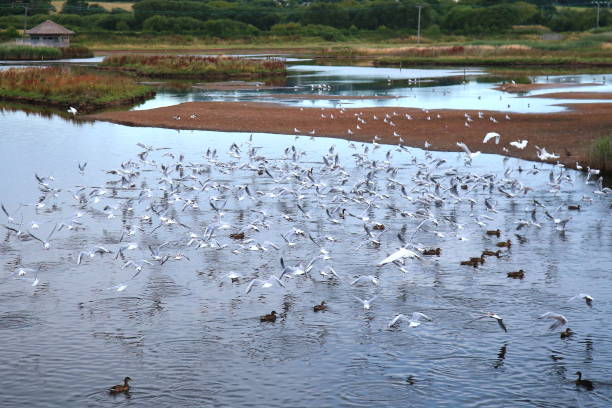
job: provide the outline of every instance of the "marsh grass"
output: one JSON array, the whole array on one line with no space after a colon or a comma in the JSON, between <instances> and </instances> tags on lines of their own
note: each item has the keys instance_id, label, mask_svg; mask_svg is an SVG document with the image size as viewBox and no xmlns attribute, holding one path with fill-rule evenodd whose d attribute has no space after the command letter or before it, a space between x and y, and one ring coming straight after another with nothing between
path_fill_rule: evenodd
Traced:
<instances>
[{"instance_id":1,"label":"marsh grass","mask_svg":"<svg viewBox=\"0 0 612 408\"><path fill-rule=\"evenodd\" d=\"M592 145L590 154L589 158L590 164L589 162L590 167L600 169L605 172L612 172L612 134L607 136L601 137L595 140Z\"/></svg>"},{"instance_id":2,"label":"marsh grass","mask_svg":"<svg viewBox=\"0 0 612 408\"><path fill-rule=\"evenodd\" d=\"M287 70L283 61L276 59L264 59L260 60L230 57L208 57L177 55L151 56L136 55L107 56L99 66L132 72L140 76L171 78L214 78L249 77L257 77L284 74Z\"/></svg>"},{"instance_id":3,"label":"marsh grass","mask_svg":"<svg viewBox=\"0 0 612 408\"><path fill-rule=\"evenodd\" d=\"M402 65L406 66L415 65L445 66L450 65L475 66L501 66L505 67L520 66L547 66L558 67L562 66L581 67L603 67L612 66L612 57L590 57L564 56L547 55L543 56L524 55L524 56L512 55L466 56L467 55L447 56L427 57L382 57L376 60L374 64L380 66L393 66Z\"/></svg>"},{"instance_id":4,"label":"marsh grass","mask_svg":"<svg viewBox=\"0 0 612 408\"><path fill-rule=\"evenodd\" d=\"M0 46L0 59L7 60L50 60L66 58L82 58L93 57L93 53L88 48L80 46L74 46L62 48L48 47L35 47L24 45L7 45L3 46Z\"/></svg>"},{"instance_id":5,"label":"marsh grass","mask_svg":"<svg viewBox=\"0 0 612 408\"><path fill-rule=\"evenodd\" d=\"M0 99L13 101L64 107L73 106L80 110L93 110L116 104L123 104L133 101L145 99L153 94L150 88L136 83L133 79L121 76L113 76L101 75L64 67L49 67L45 68L32 68L10 69L0 73Z\"/></svg>"},{"instance_id":6,"label":"marsh grass","mask_svg":"<svg viewBox=\"0 0 612 408\"><path fill-rule=\"evenodd\" d=\"M58 48L48 47L34 47L22 45L11 45L7 46L0 46L0 59L9 60L33 60L58 59L62 57L62 53Z\"/></svg>"}]
</instances>

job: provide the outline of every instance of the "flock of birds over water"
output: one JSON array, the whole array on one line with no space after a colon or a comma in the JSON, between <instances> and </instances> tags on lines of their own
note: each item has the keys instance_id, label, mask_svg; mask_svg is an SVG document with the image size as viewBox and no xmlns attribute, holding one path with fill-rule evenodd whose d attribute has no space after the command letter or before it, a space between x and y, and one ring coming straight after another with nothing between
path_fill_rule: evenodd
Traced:
<instances>
[{"instance_id":1,"label":"flock of birds over water","mask_svg":"<svg viewBox=\"0 0 612 408\"><path fill-rule=\"evenodd\" d=\"M399 144L395 146L348 142L348 153L331 144L321 157L309 157L303 147L309 136L296 136L280 156L269 157L252 137L231 144L225 153L209 148L195 161L169 148L138 144L139 154L104 172L104 184L87 187L87 173L93 170L84 161L74 165L83 178L83 185L65 186L51 175L33 174L32 179L40 193L37 199L14 206L1 204L1 221L7 245L54 252L59 240L84 233L94 221L105 225L99 240L74 249L68 259L76 265L103 262L117 280L103 291L116 297L131 290L131 285L150 271L174 263L188 262L200 252L220 252L220 259L252 253L253 263L238 271L217 270L220 279L242 288L244 297L295 290L295 280L331 282L336 289L351 293L357 309L376 309L378 296L357 297L354 288L375 290L388 276L408 276L423 263L444 261L445 242L487 238L491 245L457 263L456 268L480 268L491 259L512 257L512 246L522 244L522 237L528 230L543 229L563 235L571 226L574 212L587 211L594 200L609 200L612 190L604 186L598 170L589 169L584 180L559 164L510 165L510 159L503 158L503 172L476 172L471 168L475 155L464 144L460 159L454 164L429 151L427 143L422 153ZM34 286L53 279L53 274L34 259L20 264L9 264L0 281ZM420 325L443 324L444 317L417 310L400 311L386 318L386 330L419 330ZM380 254L371 264L370 273L356 274L350 267L350 260L335 258L334 246L347 245L360 251L366 248ZM541 310L536 319L562 339L573 335L568 319L557 310ZM513 325L494 310L474 310L466 325L496 323L501 331L511 333ZM498 223L506 202L518 202L524 209L522 217L512 220L513 228L501 231ZM567 203L559 200L561 190L586 182L592 192ZM598 301L586 293L571 293L559 302L568 302L587 311ZM272 311L256 318L263 326L288 317L287 313ZM324 313L335 305L323 298L306 313ZM525 180L538 174L548 176L546 186L532 187ZM129 392L129 376L109 390L112 394ZM576 386L592 391L594 384L577 372ZM529 271L510 271L500 279L523 279ZM261 257L272 261L274 268L253 268ZM553 198L547 202L534 198L540 187ZM487 133L483 142L503 140L500 134ZM303 259L295 259L296 248L311 255ZM477 238L464 232L477 230Z\"/></svg>"}]
</instances>

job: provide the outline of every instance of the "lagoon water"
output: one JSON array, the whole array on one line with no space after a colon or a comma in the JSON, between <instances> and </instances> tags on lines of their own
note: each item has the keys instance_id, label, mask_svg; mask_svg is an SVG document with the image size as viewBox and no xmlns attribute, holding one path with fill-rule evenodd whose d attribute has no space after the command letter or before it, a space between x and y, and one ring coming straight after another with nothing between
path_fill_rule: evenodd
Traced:
<instances>
[{"instance_id":1,"label":"lagoon water","mask_svg":"<svg viewBox=\"0 0 612 408\"><path fill-rule=\"evenodd\" d=\"M21 228L44 238L58 222L73 227L54 232L48 251L36 240L21 240L3 230L0 245L0 361L3 371L0 381L3 407L162 406L365 406L526 406L606 407L612 405L611 348L612 239L611 196L597 193L601 186L586 182L584 174L550 165L488 155L476 156L468 167L462 154L349 143L343 140L263 134L245 134L127 127L108 123L80 123L67 119L5 110L0 117L0 170L3 174L0 200ZM286 286L245 291L250 280L281 274L280 256L292 267L322 255L320 248L293 228L310 233L332 259L317 259L309 279L303 275L283 279ZM396 236L404 224L414 245L443 248L441 256L406 261L404 273L395 265L375 266L401 245ZM139 248L125 251L126 260L152 259L148 247L168 242L161 252L190 258L146 265L139 274L114 255L128 241ZM515 244L477 269L458 264L505 239ZM549 311L564 314L575 335L565 341L538 316ZM387 328L388 322L398 313L409 315L417 310L433 318L416 328ZM219 220L233 227L216 230L204 247L187 246L192 232L201 237ZM130 395L109 396L106 389L128 375L134 379ZM362 224L379 222L385 225L378 247L368 240ZM137 171L132 186L121 186L118 175L105 172L122 166ZM253 251L228 235L241 230L267 250ZM92 250L98 244L115 252L76 263L79 252ZM344 208L353 214L333 224L321 206ZM505 334L492 319L469 321L489 310L502 316L509 331ZM574 373L579 370L596 384L592 392L576 388ZM39 269L37 286L15 274L21 268ZM161 225L150 205L186 225ZM510 198L498 190L518 184L534 189ZM563 233L534 200L557 218L572 217ZM42 195L35 173L56 191L37 204ZM356 277L376 275L381 284L350 285ZM517 229L517 220L529 220L534 207L539 225ZM449 189L454 178L469 186L456 198ZM258 317L273 310L282 315L275 323L261 323ZM591 309L582 300L567 301L580 292L595 297ZM171 148L138 156L144 149L136 144ZM506 273L522 269L527 273L523 280L508 279ZM325 299L330 310L314 314L312 306ZM315 75L298 79L303 84L331 79ZM358 299L375 297L371 309L365 311ZM502 238L486 237L484 229L501 229ZM324 165L336 152L341 169ZM331 265L341 280L321 275ZM234 284L226 275L232 270L244 276ZM484 199L493 200L497 213L487 210ZM424 217L437 220L417 231ZM208 202L226 205L219 215ZM567 211L567 204L581 204L581 211ZM181 97L162 93L157 102ZM239 155L228 152L233 142L241 149ZM74 194L85 194L88 204L79 203ZM418 100L435 86L416 91ZM560 181L559 190L549 183L551 175ZM0 223L17 228L1 213ZM135 231L120 243L122 231ZM140 218L146 213L153 217L151 224ZM249 186L253 200L239 186ZM247 154L250 147L260 147L253 156ZM197 198L198 208L184 204ZM257 173L265 166L272 176ZM408 199L398 183L406 185ZM87 161L84 173L77 167Z\"/></svg>"},{"instance_id":2,"label":"lagoon water","mask_svg":"<svg viewBox=\"0 0 612 408\"><path fill-rule=\"evenodd\" d=\"M291 65L286 83L281 87L268 90L220 92L191 89L187 91L162 90L155 98L133 108L138 110L173 105L178 103L196 101L262 101L308 107L345 107L349 108L370 107L408 107L424 109L498 110L509 113L534 113L557 112L567 109L564 104L574 103L611 102L608 100L553 99L542 96L547 92L612 92L612 74L585 74L542 76L531 76L530 81L540 83L584 85L553 89L533 91L527 94L540 97L526 97L493 89L494 84L512 78L490 77L481 69L406 69L338 66ZM333 95L333 99L307 100L291 97L295 94ZM345 96L360 96L364 99L341 99ZM320 85L325 85L329 88L320 89ZM381 96L389 99L375 99Z\"/></svg>"}]
</instances>

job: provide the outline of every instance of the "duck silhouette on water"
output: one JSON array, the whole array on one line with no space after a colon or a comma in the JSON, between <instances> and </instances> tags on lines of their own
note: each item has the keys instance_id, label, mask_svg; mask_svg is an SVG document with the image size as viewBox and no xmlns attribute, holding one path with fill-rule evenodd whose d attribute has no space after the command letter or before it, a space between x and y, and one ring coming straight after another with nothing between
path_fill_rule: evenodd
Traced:
<instances>
[{"instance_id":1,"label":"duck silhouette on water","mask_svg":"<svg viewBox=\"0 0 612 408\"><path fill-rule=\"evenodd\" d=\"M578 377L575 382L576 385L590 391L594 389L594 385L593 385L592 381L586 379L582 379L582 375L581 371L578 371L574 374L578 376Z\"/></svg>"},{"instance_id":2,"label":"duck silhouette on water","mask_svg":"<svg viewBox=\"0 0 612 408\"><path fill-rule=\"evenodd\" d=\"M313 310L314 312L318 312L327 310L327 306L325 301L320 302L322 303L313 306Z\"/></svg>"},{"instance_id":3,"label":"duck silhouette on water","mask_svg":"<svg viewBox=\"0 0 612 408\"><path fill-rule=\"evenodd\" d=\"M110 395L115 395L121 393L125 393L129 392L130 388L129 383L132 379L129 377L125 377L124 379L124 383L122 384L112 386L109 390Z\"/></svg>"},{"instance_id":4,"label":"duck silhouette on water","mask_svg":"<svg viewBox=\"0 0 612 408\"><path fill-rule=\"evenodd\" d=\"M269 314L268 314L260 316L260 321L263 322L275 322L277 318L277 313L274 311L273 311Z\"/></svg>"}]
</instances>

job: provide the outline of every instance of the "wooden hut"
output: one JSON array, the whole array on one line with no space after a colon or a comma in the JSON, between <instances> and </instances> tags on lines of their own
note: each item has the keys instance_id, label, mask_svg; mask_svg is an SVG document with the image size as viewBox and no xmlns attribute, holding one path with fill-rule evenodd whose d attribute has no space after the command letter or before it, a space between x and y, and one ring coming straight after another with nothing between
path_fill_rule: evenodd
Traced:
<instances>
[{"instance_id":1,"label":"wooden hut","mask_svg":"<svg viewBox=\"0 0 612 408\"><path fill-rule=\"evenodd\" d=\"M29 36L23 43L35 46L60 47L70 47L70 37L76 33L50 20L47 20L42 23L24 32Z\"/></svg>"}]
</instances>

